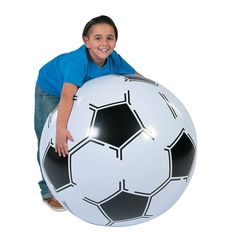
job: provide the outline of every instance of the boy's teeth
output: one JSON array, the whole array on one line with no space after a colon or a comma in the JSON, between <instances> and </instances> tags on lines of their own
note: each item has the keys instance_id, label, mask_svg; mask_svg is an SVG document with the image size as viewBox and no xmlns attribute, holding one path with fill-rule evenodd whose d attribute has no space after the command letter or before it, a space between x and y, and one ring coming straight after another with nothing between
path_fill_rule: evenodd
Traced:
<instances>
[{"instance_id":1,"label":"boy's teeth","mask_svg":"<svg viewBox=\"0 0 236 236\"><path fill-rule=\"evenodd\" d=\"M100 49L100 51L105 52L108 50L106 49Z\"/></svg>"}]
</instances>

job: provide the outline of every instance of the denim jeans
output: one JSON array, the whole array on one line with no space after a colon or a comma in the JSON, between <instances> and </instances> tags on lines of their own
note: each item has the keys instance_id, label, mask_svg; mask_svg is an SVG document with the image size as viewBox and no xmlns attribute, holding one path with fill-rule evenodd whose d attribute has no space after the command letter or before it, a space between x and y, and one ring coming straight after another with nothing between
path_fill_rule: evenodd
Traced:
<instances>
[{"instance_id":1,"label":"denim jeans","mask_svg":"<svg viewBox=\"0 0 236 236\"><path fill-rule=\"evenodd\" d=\"M39 87L36 84L35 93L35 101L34 122L34 126L38 142L37 160L40 166L39 155L39 148L40 140L43 128L48 116L53 109L58 105L60 99L61 98L50 95L45 92ZM40 183L39 184L41 191L42 198L44 199L52 197L52 195L49 190L44 179L38 182Z\"/></svg>"}]
</instances>

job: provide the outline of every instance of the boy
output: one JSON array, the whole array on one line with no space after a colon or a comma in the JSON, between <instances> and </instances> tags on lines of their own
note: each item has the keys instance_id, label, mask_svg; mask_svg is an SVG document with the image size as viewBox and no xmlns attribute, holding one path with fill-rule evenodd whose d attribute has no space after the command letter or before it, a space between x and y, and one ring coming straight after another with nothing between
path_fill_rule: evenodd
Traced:
<instances>
[{"instance_id":1,"label":"boy","mask_svg":"<svg viewBox=\"0 0 236 236\"><path fill-rule=\"evenodd\" d=\"M112 19L103 15L94 18L85 25L82 36L84 44L78 49L74 51L60 55L50 61L40 69L36 85L35 96L35 129L39 145L40 139L44 124L49 114L59 102L58 114L56 128L56 138L55 149L59 156L66 156L68 153L67 141L69 140L73 141L73 138L67 128L67 124L73 104L73 98L79 87L88 80L108 74L138 74L121 56L114 51L118 37L118 31ZM54 210L63 210L63 208L59 202L52 196L44 180L39 182L39 183L43 200ZM38 162L39 160L39 149L38 151Z\"/></svg>"}]
</instances>

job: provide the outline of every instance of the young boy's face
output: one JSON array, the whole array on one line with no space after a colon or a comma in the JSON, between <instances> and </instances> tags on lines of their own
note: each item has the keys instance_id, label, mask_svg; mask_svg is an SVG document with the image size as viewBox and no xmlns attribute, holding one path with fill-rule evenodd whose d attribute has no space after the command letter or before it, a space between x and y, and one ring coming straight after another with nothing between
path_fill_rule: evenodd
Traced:
<instances>
[{"instance_id":1,"label":"young boy's face","mask_svg":"<svg viewBox=\"0 0 236 236\"><path fill-rule=\"evenodd\" d=\"M116 45L116 41L115 34L113 27L108 24L103 23L105 24L97 24L91 27L91 29L90 29L87 37L83 37L84 42L89 51L91 57L97 65L102 66L103 66L105 62L107 57L111 54L114 49Z\"/></svg>"}]
</instances>

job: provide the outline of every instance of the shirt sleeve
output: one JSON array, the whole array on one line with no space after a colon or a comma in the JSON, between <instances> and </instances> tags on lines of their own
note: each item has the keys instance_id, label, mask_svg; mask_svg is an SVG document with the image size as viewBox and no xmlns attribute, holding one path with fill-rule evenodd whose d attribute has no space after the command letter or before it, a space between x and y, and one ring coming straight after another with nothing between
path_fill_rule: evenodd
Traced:
<instances>
[{"instance_id":1,"label":"shirt sleeve","mask_svg":"<svg viewBox=\"0 0 236 236\"><path fill-rule=\"evenodd\" d=\"M120 74L135 74L135 72L136 72L134 68L130 65L115 51L113 51L112 56L112 57L115 62L117 68L117 72L115 73Z\"/></svg>"}]
</instances>

